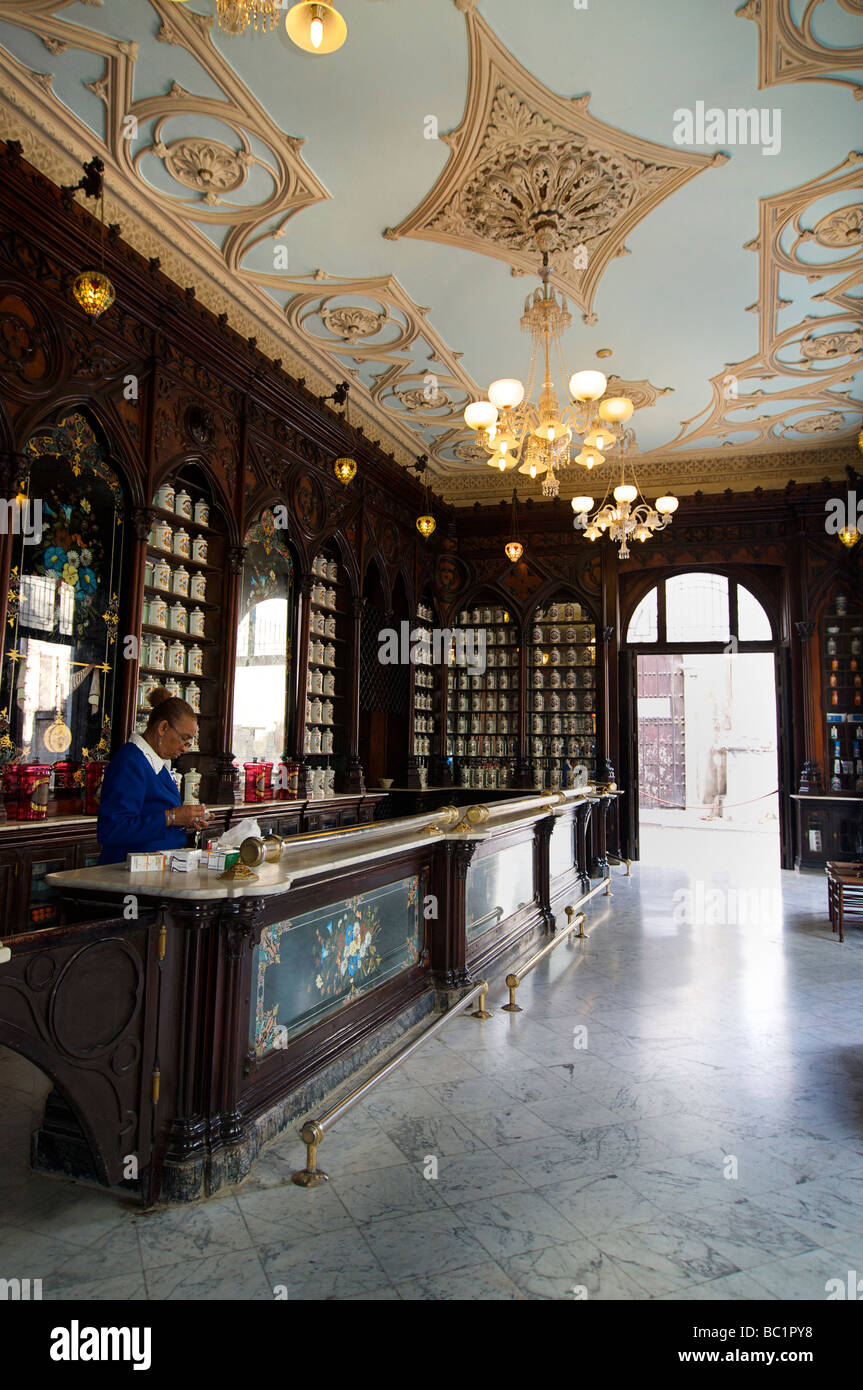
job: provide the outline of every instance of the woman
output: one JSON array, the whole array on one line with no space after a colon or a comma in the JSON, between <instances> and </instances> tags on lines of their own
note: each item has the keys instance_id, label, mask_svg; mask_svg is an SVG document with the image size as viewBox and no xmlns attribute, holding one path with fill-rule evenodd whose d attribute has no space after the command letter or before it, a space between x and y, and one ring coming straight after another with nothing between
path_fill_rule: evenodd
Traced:
<instances>
[{"instance_id":1,"label":"woman","mask_svg":"<svg viewBox=\"0 0 863 1390\"><path fill-rule=\"evenodd\" d=\"M198 804L183 804L168 764L186 750L197 730L197 714L186 701L172 696L163 688L156 688L149 696L151 711L144 735L134 733L111 761L105 775L96 833L102 850L100 864L124 863L128 853L167 850L183 847L186 842L185 828L201 829L207 824L208 812Z\"/></svg>"}]
</instances>

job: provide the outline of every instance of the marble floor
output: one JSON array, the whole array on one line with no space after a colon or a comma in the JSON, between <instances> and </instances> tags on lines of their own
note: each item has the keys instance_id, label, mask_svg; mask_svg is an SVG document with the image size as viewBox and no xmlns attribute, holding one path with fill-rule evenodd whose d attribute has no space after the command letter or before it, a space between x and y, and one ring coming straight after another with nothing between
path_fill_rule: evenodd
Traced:
<instances>
[{"instance_id":1,"label":"marble floor","mask_svg":"<svg viewBox=\"0 0 863 1390\"><path fill-rule=\"evenodd\" d=\"M823 880L780 871L757 837L648 831L631 881L615 869L614 898L593 900L586 943L562 946L527 979L519 992L524 1013L507 1016L502 976L494 982L495 1015L485 1023L458 1017L326 1137L319 1156L331 1183L308 1192L289 1183L304 1151L293 1132L271 1145L246 1183L214 1201L143 1214L112 1196L27 1171L27 1141L45 1085L36 1070L0 1050L0 1276L42 1277L44 1299L273 1299L421 1299L821 1300L827 1281L863 1268L863 932L852 928L841 948L825 922Z\"/></svg>"}]
</instances>

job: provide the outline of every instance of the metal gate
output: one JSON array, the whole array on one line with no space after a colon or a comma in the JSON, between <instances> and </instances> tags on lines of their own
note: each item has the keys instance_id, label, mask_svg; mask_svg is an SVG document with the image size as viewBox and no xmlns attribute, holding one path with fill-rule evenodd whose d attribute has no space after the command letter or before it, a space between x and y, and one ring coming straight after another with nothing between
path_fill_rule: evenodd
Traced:
<instances>
[{"instance_id":1,"label":"metal gate","mask_svg":"<svg viewBox=\"0 0 863 1390\"><path fill-rule=\"evenodd\" d=\"M637 661L638 727L640 802L642 809L659 808L685 808L686 800L683 656L679 654L639 655Z\"/></svg>"}]
</instances>

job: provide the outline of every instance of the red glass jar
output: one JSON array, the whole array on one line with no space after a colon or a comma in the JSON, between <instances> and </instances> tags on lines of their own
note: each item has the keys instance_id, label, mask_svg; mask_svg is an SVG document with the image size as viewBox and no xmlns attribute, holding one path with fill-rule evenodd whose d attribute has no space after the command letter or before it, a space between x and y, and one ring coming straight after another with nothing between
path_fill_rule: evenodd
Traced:
<instances>
[{"instance_id":1,"label":"red glass jar","mask_svg":"<svg viewBox=\"0 0 863 1390\"><path fill-rule=\"evenodd\" d=\"M76 780L82 764L74 761L60 761L53 764L54 795L78 791L81 781Z\"/></svg>"},{"instance_id":2,"label":"red glass jar","mask_svg":"<svg viewBox=\"0 0 863 1390\"><path fill-rule=\"evenodd\" d=\"M85 774L85 800L84 813L88 815L98 815L101 798L102 785L107 764L103 762L91 762L86 765Z\"/></svg>"},{"instance_id":3,"label":"red glass jar","mask_svg":"<svg viewBox=\"0 0 863 1390\"><path fill-rule=\"evenodd\" d=\"M18 787L18 819L22 821L34 821L46 819L52 764L24 764L19 766Z\"/></svg>"},{"instance_id":4,"label":"red glass jar","mask_svg":"<svg viewBox=\"0 0 863 1390\"><path fill-rule=\"evenodd\" d=\"M262 802L265 798L266 770L267 765L263 762L244 763L245 781L244 802L249 803Z\"/></svg>"},{"instance_id":5,"label":"red glass jar","mask_svg":"<svg viewBox=\"0 0 863 1390\"><path fill-rule=\"evenodd\" d=\"M279 764L280 776L280 785L278 793L278 799L285 800L296 799L298 792L298 780L299 764L294 761L286 761Z\"/></svg>"},{"instance_id":6,"label":"red glass jar","mask_svg":"<svg viewBox=\"0 0 863 1390\"><path fill-rule=\"evenodd\" d=\"M20 770L20 766L16 764L9 764L4 768L3 783L3 793L7 816L10 821L19 819L18 794L18 782Z\"/></svg>"}]
</instances>

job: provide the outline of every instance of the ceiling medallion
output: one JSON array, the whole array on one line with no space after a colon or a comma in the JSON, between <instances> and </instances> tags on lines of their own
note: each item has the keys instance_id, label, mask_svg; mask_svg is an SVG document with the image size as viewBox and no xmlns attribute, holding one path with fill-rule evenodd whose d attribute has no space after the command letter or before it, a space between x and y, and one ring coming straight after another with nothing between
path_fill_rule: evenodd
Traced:
<instances>
[{"instance_id":1,"label":"ceiling medallion","mask_svg":"<svg viewBox=\"0 0 863 1390\"><path fill-rule=\"evenodd\" d=\"M626 253L625 238L648 213L702 170L726 161L726 155L705 156L645 141L596 119L588 111L589 95L567 100L553 93L516 61L477 12L465 13L470 45L470 82L464 121L455 132L440 137L451 149L450 161L422 203L399 225L384 232L391 239L407 236L454 245L506 261L516 273L535 273L534 218L553 207L554 221L548 247L553 282L581 308L587 322L595 322L591 307L601 275L614 257Z\"/></svg>"},{"instance_id":2,"label":"ceiling medallion","mask_svg":"<svg viewBox=\"0 0 863 1390\"><path fill-rule=\"evenodd\" d=\"M321 310L320 317L325 327L334 335L348 342L373 336L379 332L387 321L387 316L362 306L346 306L331 309L327 307Z\"/></svg>"},{"instance_id":3,"label":"ceiling medallion","mask_svg":"<svg viewBox=\"0 0 863 1390\"><path fill-rule=\"evenodd\" d=\"M411 412L436 410L452 404L450 396L438 386L432 387L428 386L413 388L396 393L398 399L407 410Z\"/></svg>"},{"instance_id":4,"label":"ceiling medallion","mask_svg":"<svg viewBox=\"0 0 863 1390\"><path fill-rule=\"evenodd\" d=\"M160 143L153 147L153 153L162 160L165 168L172 178L187 187L208 194L231 192L240 187L246 180L250 158L244 151L237 153L221 142L193 137L187 137L167 146Z\"/></svg>"}]
</instances>

